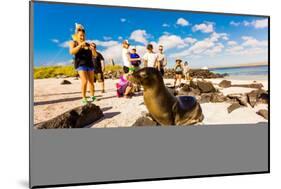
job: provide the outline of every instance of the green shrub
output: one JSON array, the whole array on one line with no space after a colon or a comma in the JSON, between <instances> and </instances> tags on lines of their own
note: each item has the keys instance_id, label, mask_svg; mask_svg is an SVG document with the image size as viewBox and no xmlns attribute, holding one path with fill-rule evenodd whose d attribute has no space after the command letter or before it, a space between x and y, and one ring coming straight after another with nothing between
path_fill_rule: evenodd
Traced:
<instances>
[{"instance_id":1,"label":"green shrub","mask_svg":"<svg viewBox=\"0 0 281 189\"><path fill-rule=\"evenodd\" d=\"M56 76L63 75L67 76L72 77L76 76L77 73L73 66L74 65L68 65L66 66L47 66L35 67L34 70L34 79L40 79L56 77Z\"/></svg>"}]
</instances>

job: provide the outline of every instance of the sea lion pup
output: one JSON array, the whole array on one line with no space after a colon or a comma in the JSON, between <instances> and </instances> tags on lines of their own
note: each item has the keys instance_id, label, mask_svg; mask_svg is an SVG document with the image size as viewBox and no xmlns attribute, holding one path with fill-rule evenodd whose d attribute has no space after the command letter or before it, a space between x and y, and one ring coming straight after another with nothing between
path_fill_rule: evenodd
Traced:
<instances>
[{"instance_id":1,"label":"sea lion pup","mask_svg":"<svg viewBox=\"0 0 281 189\"><path fill-rule=\"evenodd\" d=\"M165 87L163 79L159 71L155 68L151 68L146 67L132 74L131 81L142 85L144 89L144 102L149 112L152 116L159 124L164 125L191 125L202 121L204 117L202 113L201 107L194 97L190 96L180 96L176 97L168 91L169 90Z\"/></svg>"}]
</instances>

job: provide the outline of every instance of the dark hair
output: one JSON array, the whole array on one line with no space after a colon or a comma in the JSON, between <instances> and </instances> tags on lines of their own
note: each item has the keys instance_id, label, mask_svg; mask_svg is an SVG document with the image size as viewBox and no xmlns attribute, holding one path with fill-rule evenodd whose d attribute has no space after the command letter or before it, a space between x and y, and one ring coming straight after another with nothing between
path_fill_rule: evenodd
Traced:
<instances>
[{"instance_id":1,"label":"dark hair","mask_svg":"<svg viewBox=\"0 0 281 189\"><path fill-rule=\"evenodd\" d=\"M85 34L85 30L80 28L78 28L77 30L77 34L80 30L81 31Z\"/></svg>"},{"instance_id":2,"label":"dark hair","mask_svg":"<svg viewBox=\"0 0 281 189\"><path fill-rule=\"evenodd\" d=\"M152 44L148 44L147 47L148 50L152 50L153 49L153 45Z\"/></svg>"}]
</instances>

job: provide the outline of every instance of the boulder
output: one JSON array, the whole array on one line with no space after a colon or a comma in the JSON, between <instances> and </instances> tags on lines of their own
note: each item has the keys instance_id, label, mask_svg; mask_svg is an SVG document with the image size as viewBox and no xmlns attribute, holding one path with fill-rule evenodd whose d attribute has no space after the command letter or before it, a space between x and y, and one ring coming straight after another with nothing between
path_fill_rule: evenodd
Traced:
<instances>
[{"instance_id":1,"label":"boulder","mask_svg":"<svg viewBox=\"0 0 281 189\"><path fill-rule=\"evenodd\" d=\"M253 107L258 103L268 103L269 98L268 94L269 93L262 89L256 89L258 90L254 90L248 93L247 94L249 104Z\"/></svg>"},{"instance_id":2,"label":"boulder","mask_svg":"<svg viewBox=\"0 0 281 189\"><path fill-rule=\"evenodd\" d=\"M219 87L226 88L231 87L231 81L226 80L222 80L219 84Z\"/></svg>"},{"instance_id":3,"label":"boulder","mask_svg":"<svg viewBox=\"0 0 281 189\"><path fill-rule=\"evenodd\" d=\"M241 105L237 102L233 103L227 108L228 113L230 113L235 110L241 107Z\"/></svg>"},{"instance_id":4,"label":"boulder","mask_svg":"<svg viewBox=\"0 0 281 189\"><path fill-rule=\"evenodd\" d=\"M67 80L64 80L59 84L64 85L71 84L71 82Z\"/></svg>"},{"instance_id":5,"label":"boulder","mask_svg":"<svg viewBox=\"0 0 281 189\"><path fill-rule=\"evenodd\" d=\"M216 92L216 89L215 88L211 82L205 81L204 80L200 81L198 79L197 84L197 85L201 92L203 93Z\"/></svg>"},{"instance_id":6,"label":"boulder","mask_svg":"<svg viewBox=\"0 0 281 189\"><path fill-rule=\"evenodd\" d=\"M263 117L267 120L268 120L268 110L264 109L262 109L258 111L257 114Z\"/></svg>"},{"instance_id":7,"label":"boulder","mask_svg":"<svg viewBox=\"0 0 281 189\"><path fill-rule=\"evenodd\" d=\"M198 88L197 83L197 81L191 80L189 86L192 88L197 89Z\"/></svg>"},{"instance_id":8,"label":"boulder","mask_svg":"<svg viewBox=\"0 0 281 189\"><path fill-rule=\"evenodd\" d=\"M99 106L97 106L91 103L88 104L84 106L80 106L70 110L54 118L44 122L35 125L36 130L37 129L47 129L68 128L81 128L86 126L103 117L103 113Z\"/></svg>"},{"instance_id":9,"label":"boulder","mask_svg":"<svg viewBox=\"0 0 281 189\"><path fill-rule=\"evenodd\" d=\"M228 94L227 96L228 98L236 100L238 102L239 102L240 105L247 106L248 100L247 95L240 93L235 93L231 94Z\"/></svg>"},{"instance_id":10,"label":"boulder","mask_svg":"<svg viewBox=\"0 0 281 189\"><path fill-rule=\"evenodd\" d=\"M227 97L225 96L221 93L212 93L211 98L211 102L218 103L219 102L223 102L227 100Z\"/></svg>"},{"instance_id":11,"label":"boulder","mask_svg":"<svg viewBox=\"0 0 281 189\"><path fill-rule=\"evenodd\" d=\"M158 124L158 123L150 118L151 117L145 116L141 116L143 117L138 118L132 126L137 126L135 127L144 126L157 126Z\"/></svg>"},{"instance_id":12,"label":"boulder","mask_svg":"<svg viewBox=\"0 0 281 189\"><path fill-rule=\"evenodd\" d=\"M211 101L212 97L212 93L202 93L200 97L200 98L199 102L202 103L207 103Z\"/></svg>"},{"instance_id":13,"label":"boulder","mask_svg":"<svg viewBox=\"0 0 281 189\"><path fill-rule=\"evenodd\" d=\"M234 87L241 87L250 88L254 88L261 89L263 86L263 84L259 83L253 83L251 84L235 84L231 86Z\"/></svg>"}]
</instances>

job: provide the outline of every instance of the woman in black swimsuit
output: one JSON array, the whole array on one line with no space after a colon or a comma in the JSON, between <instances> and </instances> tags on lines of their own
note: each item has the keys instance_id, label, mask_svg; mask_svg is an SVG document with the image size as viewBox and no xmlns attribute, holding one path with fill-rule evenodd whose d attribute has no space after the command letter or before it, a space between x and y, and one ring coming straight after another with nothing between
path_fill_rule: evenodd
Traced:
<instances>
[{"instance_id":1,"label":"woman in black swimsuit","mask_svg":"<svg viewBox=\"0 0 281 189\"><path fill-rule=\"evenodd\" d=\"M177 60L176 58L176 63L174 68L175 72L175 76L174 87L176 87L176 83L178 79L179 81L179 87L181 83L182 73L183 75L183 70L182 63L181 65L182 60L178 58Z\"/></svg>"}]
</instances>

